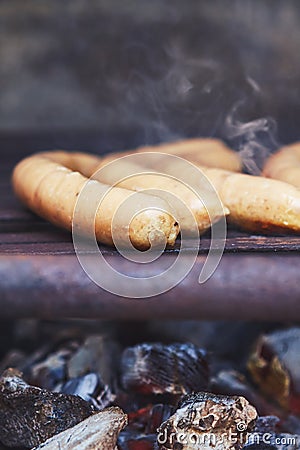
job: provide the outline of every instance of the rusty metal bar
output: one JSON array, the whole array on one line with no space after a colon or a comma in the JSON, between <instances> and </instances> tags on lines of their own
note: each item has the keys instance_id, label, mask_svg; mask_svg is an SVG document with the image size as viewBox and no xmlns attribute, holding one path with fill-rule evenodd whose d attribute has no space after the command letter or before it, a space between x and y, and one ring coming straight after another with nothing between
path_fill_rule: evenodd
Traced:
<instances>
[{"instance_id":1,"label":"rusty metal bar","mask_svg":"<svg viewBox=\"0 0 300 450\"><path fill-rule=\"evenodd\" d=\"M224 319L287 321L300 321L300 284L299 280L300 266L299 253L290 254L278 253L267 254L259 253L225 254L217 270L210 280L202 285L198 285L198 277L206 255L199 255L192 271L179 285L164 294L148 299L127 299L118 297L100 288L89 279L79 264L75 255L25 255L0 255L0 316L5 317L32 317L52 319L77 317L88 318L132 320L149 319ZM116 269L122 270L127 261L119 256L113 255L108 257ZM170 255L163 255L157 264L158 271L163 267Z\"/></svg>"}]
</instances>

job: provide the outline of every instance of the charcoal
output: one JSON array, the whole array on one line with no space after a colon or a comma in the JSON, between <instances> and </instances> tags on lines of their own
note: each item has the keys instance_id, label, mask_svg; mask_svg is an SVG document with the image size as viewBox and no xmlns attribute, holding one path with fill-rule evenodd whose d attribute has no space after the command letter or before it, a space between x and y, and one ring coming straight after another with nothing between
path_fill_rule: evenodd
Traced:
<instances>
[{"instance_id":1,"label":"charcoal","mask_svg":"<svg viewBox=\"0 0 300 450\"><path fill-rule=\"evenodd\" d=\"M180 442L182 432L199 439L206 434L213 434L218 448L217 438L222 435L232 436L233 442L222 443L221 449L270 450L295 450L299 447L300 418L289 405L275 403L241 373L233 369L245 370L244 361L247 350L233 362L232 356L216 348L209 365L214 377L209 377L207 353L194 344L167 344L168 339L159 344L139 344L140 336L132 336L127 342L133 346L124 350L121 363L118 347L108 335L91 334L88 324L85 331L78 326L75 331L73 321L71 330L61 324L58 333L55 324L49 324L45 334L40 327L35 332L45 337L34 342L30 338L25 345L16 346L14 340L0 363L0 368L15 365L25 374L22 381L19 373L9 370L0 379L0 450L8 450L1 442L22 450L34 446L48 450L85 448L83 442L91 444L91 448L127 450L189 450L211 448L207 446L195 446L198 442ZM102 442L98 435L99 427L93 426L93 416L111 405L119 405L128 415L128 426L120 433L117 441ZM251 408L248 403L243 403L239 410L236 396L243 397L256 408L261 416L257 418L255 427L251 429L256 419L240 420L245 427L238 435L238 443L234 442L236 428L234 421L237 414L243 415L243 410ZM293 365L288 366L282 355L280 361L289 378L290 393L289 400L295 400L297 372ZM208 390L208 386L214 394L194 392ZM288 346L290 352L297 347L296 343ZM116 376L119 370L121 384L117 384ZM78 431L73 432L73 428L76 424L80 425ZM182 399L176 407L177 401L185 394L190 394ZM290 333L295 341L295 327ZM267 361L270 354L265 352L263 356ZM96 325L91 332L98 333ZM268 334L275 336L284 331ZM180 437L177 443L173 436ZM130 326L123 331L130 332ZM102 372L108 383L102 379ZM275 397L273 390L269 397ZM263 441L264 434L269 441ZM285 353L278 351L277 356Z\"/></svg>"},{"instance_id":2,"label":"charcoal","mask_svg":"<svg viewBox=\"0 0 300 450\"><path fill-rule=\"evenodd\" d=\"M127 418L121 409L117 407L112 407L91 416L73 427L66 430L49 439L40 445L36 450L56 450L60 449L67 450L112 450L116 449L117 438L121 430L126 426Z\"/></svg>"},{"instance_id":3,"label":"charcoal","mask_svg":"<svg viewBox=\"0 0 300 450\"><path fill-rule=\"evenodd\" d=\"M171 405L157 404L158 405L154 405L150 411L150 415L145 431L146 434L156 433L160 425L167 420L168 420L171 415L175 412L175 408Z\"/></svg>"},{"instance_id":4,"label":"charcoal","mask_svg":"<svg viewBox=\"0 0 300 450\"><path fill-rule=\"evenodd\" d=\"M116 396L113 394L108 386L104 384L99 374L93 373L89 373L83 376L71 379L65 383L56 387L55 391L71 395L76 395L82 398L94 406L96 410L101 410L110 405L114 401Z\"/></svg>"},{"instance_id":5,"label":"charcoal","mask_svg":"<svg viewBox=\"0 0 300 450\"><path fill-rule=\"evenodd\" d=\"M128 426L131 430L135 430L141 433L147 434L146 429L151 419L151 414L153 407L151 404L145 407L132 411L128 413Z\"/></svg>"},{"instance_id":6,"label":"charcoal","mask_svg":"<svg viewBox=\"0 0 300 450\"><path fill-rule=\"evenodd\" d=\"M247 438L247 442L243 448L246 450L256 450L254 449L262 450L267 449L292 450L299 449L298 444L300 444L299 436L283 433L278 433L279 423L280 421L278 417L272 416L264 416L257 419L255 427L252 432L248 434Z\"/></svg>"},{"instance_id":7,"label":"charcoal","mask_svg":"<svg viewBox=\"0 0 300 450\"><path fill-rule=\"evenodd\" d=\"M26 359L27 355L22 351L18 349L12 349L3 357L0 363L0 373L9 368L12 367L19 369L21 369L24 364L26 363Z\"/></svg>"},{"instance_id":8,"label":"charcoal","mask_svg":"<svg viewBox=\"0 0 300 450\"><path fill-rule=\"evenodd\" d=\"M261 390L274 399L283 407L295 414L300 414L300 328L291 328L284 330L276 331L270 334L262 336L258 342L254 353L250 358L248 364L249 370L255 382L260 386Z\"/></svg>"},{"instance_id":9,"label":"charcoal","mask_svg":"<svg viewBox=\"0 0 300 450\"><path fill-rule=\"evenodd\" d=\"M66 368L67 360L70 355L70 349L61 349L56 352L48 356L42 361L32 365L29 376L31 383L37 385L46 389L52 390L57 384L65 379L66 375Z\"/></svg>"},{"instance_id":10,"label":"charcoal","mask_svg":"<svg viewBox=\"0 0 300 450\"><path fill-rule=\"evenodd\" d=\"M248 383L244 375L234 370L221 370L216 376L212 378L210 386L213 392L225 395L236 395L245 397L257 410L259 415L275 415L281 417L284 413L284 411L269 401L256 389Z\"/></svg>"},{"instance_id":11,"label":"charcoal","mask_svg":"<svg viewBox=\"0 0 300 450\"><path fill-rule=\"evenodd\" d=\"M255 409L245 398L234 396L233 397L216 395L210 393L201 392L194 394L190 394L184 397L179 404L176 413L160 426L158 434L158 442L162 449L187 450L198 449L203 448L219 450L227 450L240 449L246 441L247 434L254 428L257 417L257 413Z\"/></svg>"},{"instance_id":12,"label":"charcoal","mask_svg":"<svg viewBox=\"0 0 300 450\"><path fill-rule=\"evenodd\" d=\"M206 352L192 344L176 344L168 345L144 343L136 346L125 349L122 355L121 366L121 381L124 388L136 392L143 394L168 394L180 395L199 390L204 390L208 387L209 373Z\"/></svg>"},{"instance_id":13,"label":"charcoal","mask_svg":"<svg viewBox=\"0 0 300 450\"><path fill-rule=\"evenodd\" d=\"M300 435L300 417L290 414L281 422L281 427L285 432L293 434L297 434Z\"/></svg>"},{"instance_id":14,"label":"charcoal","mask_svg":"<svg viewBox=\"0 0 300 450\"><path fill-rule=\"evenodd\" d=\"M94 410L88 403L79 397L57 393L53 393L43 389L29 385L21 378L22 374L18 371L13 369L7 369L2 375L0 379L0 442L10 447L19 446L23 446L29 448L36 446L50 437L75 425L92 414Z\"/></svg>"},{"instance_id":15,"label":"charcoal","mask_svg":"<svg viewBox=\"0 0 300 450\"><path fill-rule=\"evenodd\" d=\"M100 335L90 335L70 359L68 363L67 372L68 379L79 377L91 372L95 372L100 374L103 381L106 385L111 385L116 368L116 363L118 359L119 350L116 343L104 336Z\"/></svg>"},{"instance_id":16,"label":"charcoal","mask_svg":"<svg viewBox=\"0 0 300 450\"><path fill-rule=\"evenodd\" d=\"M60 341L56 335L55 339L55 343L50 340L45 344L41 346L27 358L26 364L25 364L20 368L28 382L33 385L52 391L57 384L66 380L67 370L67 362L79 346L78 341L71 339Z\"/></svg>"},{"instance_id":17,"label":"charcoal","mask_svg":"<svg viewBox=\"0 0 300 450\"><path fill-rule=\"evenodd\" d=\"M118 439L118 450L158 450L158 446L156 442L157 438L156 434L143 435L136 432L126 430L121 432Z\"/></svg>"},{"instance_id":18,"label":"charcoal","mask_svg":"<svg viewBox=\"0 0 300 450\"><path fill-rule=\"evenodd\" d=\"M178 402L182 395L166 394L162 395L150 394L140 394L139 392L131 391L126 391L118 389L116 393L116 398L114 404L119 406L128 414L133 414L139 410L143 410L145 408L150 408L154 405L158 404L162 404L175 410Z\"/></svg>"},{"instance_id":19,"label":"charcoal","mask_svg":"<svg viewBox=\"0 0 300 450\"><path fill-rule=\"evenodd\" d=\"M300 450L300 436L295 435L270 433L269 431L264 433L260 434L255 433L248 435L248 440L242 450L262 450L266 449L287 450Z\"/></svg>"},{"instance_id":20,"label":"charcoal","mask_svg":"<svg viewBox=\"0 0 300 450\"><path fill-rule=\"evenodd\" d=\"M190 342L198 346L200 345L208 351L213 354L212 365L214 364L215 359L223 361L232 365L234 362L234 367L241 369L244 366L245 360L258 336L264 331L274 328L274 324L261 322L229 321L195 321L173 320L156 320L148 322L146 331L148 335L147 340L157 339L157 335L165 343L170 343L176 340L178 342ZM143 331L145 335L145 324ZM222 335L222 338L215 338Z\"/></svg>"},{"instance_id":21,"label":"charcoal","mask_svg":"<svg viewBox=\"0 0 300 450\"><path fill-rule=\"evenodd\" d=\"M274 416L260 416L257 420L255 425L254 432L261 433L275 432L279 425L280 420L278 417Z\"/></svg>"},{"instance_id":22,"label":"charcoal","mask_svg":"<svg viewBox=\"0 0 300 450\"><path fill-rule=\"evenodd\" d=\"M155 405L149 405L136 411L128 413L128 425L131 430L135 430L145 434L155 434L158 428L162 422L166 420L174 413L175 409L174 407L169 405L163 404L157 404Z\"/></svg>"},{"instance_id":23,"label":"charcoal","mask_svg":"<svg viewBox=\"0 0 300 450\"><path fill-rule=\"evenodd\" d=\"M274 445L262 443L259 443L255 444L246 444L243 448L242 450L278 450L278 447Z\"/></svg>"}]
</instances>

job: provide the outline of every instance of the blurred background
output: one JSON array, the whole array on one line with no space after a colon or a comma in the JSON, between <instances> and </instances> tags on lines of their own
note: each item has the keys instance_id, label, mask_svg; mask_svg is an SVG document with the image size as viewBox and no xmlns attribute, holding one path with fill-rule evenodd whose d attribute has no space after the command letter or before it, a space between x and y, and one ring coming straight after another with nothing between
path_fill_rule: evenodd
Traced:
<instances>
[{"instance_id":1,"label":"blurred background","mask_svg":"<svg viewBox=\"0 0 300 450\"><path fill-rule=\"evenodd\" d=\"M182 0L50 0L0 0L0 133L27 131L38 132L48 130L95 130L99 133L121 134L122 138L110 144L125 147L189 136L221 136L235 148L251 154L261 146L265 152L276 147L281 143L299 139L300 105L300 6L298 0L224 0L220 1Z\"/></svg>"}]
</instances>

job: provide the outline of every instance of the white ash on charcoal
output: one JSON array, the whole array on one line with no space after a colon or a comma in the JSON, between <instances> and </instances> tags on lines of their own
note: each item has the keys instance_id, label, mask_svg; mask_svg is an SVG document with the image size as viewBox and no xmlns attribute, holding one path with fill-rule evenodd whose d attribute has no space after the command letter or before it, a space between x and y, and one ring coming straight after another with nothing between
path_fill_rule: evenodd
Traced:
<instances>
[{"instance_id":1,"label":"white ash on charcoal","mask_svg":"<svg viewBox=\"0 0 300 450\"><path fill-rule=\"evenodd\" d=\"M245 398L236 396L232 397L216 395L211 393L200 392L200 393L186 395L179 404L175 414L173 415L159 427L157 441L161 449L186 450L214 449L215 450L237 450L241 449L246 441L247 434L254 428L257 417L257 413L255 409Z\"/></svg>"},{"instance_id":2,"label":"white ash on charcoal","mask_svg":"<svg viewBox=\"0 0 300 450\"><path fill-rule=\"evenodd\" d=\"M89 417L75 426L64 431L49 439L36 448L36 450L113 450L117 450L116 444L119 433L127 425L127 417L119 407L112 407L95 414Z\"/></svg>"},{"instance_id":3,"label":"white ash on charcoal","mask_svg":"<svg viewBox=\"0 0 300 450\"><path fill-rule=\"evenodd\" d=\"M206 351L191 344L179 344L163 345L159 343L150 344L144 343L133 347L129 347L124 350L121 361L121 378L122 386L126 389L143 394L167 394L180 395L195 391L203 390L207 388L209 379L209 371Z\"/></svg>"},{"instance_id":4,"label":"white ash on charcoal","mask_svg":"<svg viewBox=\"0 0 300 450\"><path fill-rule=\"evenodd\" d=\"M8 369L2 375L0 379L0 442L9 447L16 447L20 446L30 448L38 445L50 437L71 427L93 414L94 410L91 405L79 397L57 393L53 393L43 389L29 385L21 378L22 374L14 369Z\"/></svg>"},{"instance_id":5,"label":"white ash on charcoal","mask_svg":"<svg viewBox=\"0 0 300 450\"><path fill-rule=\"evenodd\" d=\"M60 392L66 394L79 396L94 406L95 410L102 410L106 407L110 405L116 399L116 395L112 393L110 387L104 384L99 374L95 373L89 373L83 376L71 379L64 383L59 385L55 387L55 392Z\"/></svg>"},{"instance_id":6,"label":"white ash on charcoal","mask_svg":"<svg viewBox=\"0 0 300 450\"><path fill-rule=\"evenodd\" d=\"M288 328L290 329L276 331L267 335L262 336L258 341L254 352L248 362L248 367L253 379L260 387L262 391L275 400L284 408L296 414L300 414L300 328Z\"/></svg>"}]
</instances>

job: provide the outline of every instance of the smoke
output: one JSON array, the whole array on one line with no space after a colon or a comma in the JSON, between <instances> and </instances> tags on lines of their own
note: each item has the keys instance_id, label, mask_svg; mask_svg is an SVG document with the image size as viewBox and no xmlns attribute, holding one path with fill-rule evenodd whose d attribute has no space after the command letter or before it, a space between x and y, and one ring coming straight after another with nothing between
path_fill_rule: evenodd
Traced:
<instances>
[{"instance_id":1,"label":"smoke","mask_svg":"<svg viewBox=\"0 0 300 450\"><path fill-rule=\"evenodd\" d=\"M278 147L276 121L271 117L265 116L261 106L263 94L258 84L251 77L245 77L243 66L239 64L237 57L233 65L227 65L228 55L224 57L210 48L203 54L193 53L193 48L180 40L173 40L170 45L165 44L159 54L142 45L133 45L127 48L128 56L132 68L128 79L121 89L118 105L119 115L139 130L139 144L151 144L191 137L216 137L225 139L231 147L240 153L247 173L259 175L266 157Z\"/></svg>"},{"instance_id":2,"label":"smoke","mask_svg":"<svg viewBox=\"0 0 300 450\"><path fill-rule=\"evenodd\" d=\"M222 125L229 106L229 97L237 98L228 89L230 76L224 69L224 62L212 55L206 55L193 54L192 48L177 40L173 40L171 44L166 44L160 50L134 45L127 49L132 69L126 83L116 87L120 92L118 105L119 115L143 131L142 141L146 144L151 144L196 136L211 136L219 134Z\"/></svg>"},{"instance_id":3,"label":"smoke","mask_svg":"<svg viewBox=\"0 0 300 450\"><path fill-rule=\"evenodd\" d=\"M259 175L266 159L273 151L279 147L279 143L277 139L277 124L273 117L264 117L249 121L244 122L238 118L242 115L241 110L257 96L262 94L258 85L252 78L247 78L247 81L252 90L252 94L251 98L245 96L235 103L225 120L224 127L224 133L226 137L240 153L246 171L254 175Z\"/></svg>"}]
</instances>

